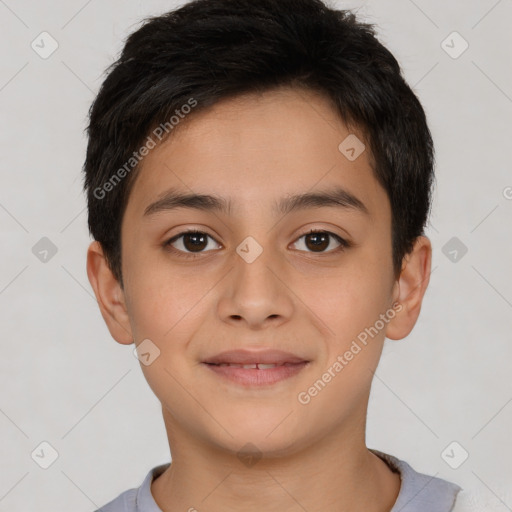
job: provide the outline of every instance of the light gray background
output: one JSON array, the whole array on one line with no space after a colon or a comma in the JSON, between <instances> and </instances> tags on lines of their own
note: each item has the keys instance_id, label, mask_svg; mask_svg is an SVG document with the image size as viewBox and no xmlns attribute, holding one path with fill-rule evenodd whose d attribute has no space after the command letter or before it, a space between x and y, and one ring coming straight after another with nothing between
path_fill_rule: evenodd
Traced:
<instances>
[{"instance_id":1,"label":"light gray background","mask_svg":"<svg viewBox=\"0 0 512 512\"><path fill-rule=\"evenodd\" d=\"M2 262L0 269L0 305L2 333L0 367L0 511L89 512L131 487L137 487L151 467L169 461L169 452L159 404L143 377L132 347L116 344L104 324L84 270L88 241L81 173L86 144L84 133L87 110L102 82L104 70L120 52L124 39L144 16L161 13L177 6L177 2L157 0L54 1L0 0L1 32L0 108L2 113L0 215ZM363 18L378 25L379 38L394 53L427 112L437 149L437 189L429 234L434 246L432 278L417 327L405 341L388 341L373 386L368 422L368 445L407 460L417 470L439 476L488 495L501 511L512 510L512 381L511 377L512 339L511 223L512 219L511 126L512 100L512 2L508 0L461 1L363 0L335 3L337 7L357 8ZM470 454L457 470L447 464L440 453L455 440ZM48 59L42 59L30 46L46 30L60 45ZM450 57L440 44L455 30L470 44L459 58ZM50 238L58 252L44 264L31 250L42 237ZM443 254L443 247L455 236L469 249L456 263ZM58 452L58 459L44 470L31 457L40 461L50 453L38 445L45 440ZM453 36L446 41L455 52L462 47ZM453 461L460 457L461 448L448 452Z\"/></svg>"}]
</instances>

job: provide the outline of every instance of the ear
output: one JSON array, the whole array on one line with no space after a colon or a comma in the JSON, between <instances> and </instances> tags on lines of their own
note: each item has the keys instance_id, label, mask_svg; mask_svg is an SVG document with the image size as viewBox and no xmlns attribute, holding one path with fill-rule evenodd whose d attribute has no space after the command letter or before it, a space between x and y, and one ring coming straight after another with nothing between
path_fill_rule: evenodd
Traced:
<instances>
[{"instance_id":1,"label":"ear","mask_svg":"<svg viewBox=\"0 0 512 512\"><path fill-rule=\"evenodd\" d=\"M100 243L95 241L90 244L87 254L87 272L89 280L93 289L104 320L113 338L118 342L122 344L130 344L134 342L125 301L124 292L116 278L114 276L108 264Z\"/></svg>"},{"instance_id":2,"label":"ear","mask_svg":"<svg viewBox=\"0 0 512 512\"><path fill-rule=\"evenodd\" d=\"M397 312L394 318L388 322L386 332L386 337L393 340L401 339L407 336L412 330L419 316L423 298L429 283L431 271L432 247L429 239L424 236L419 236L416 240L411 252L404 257L402 268L400 275L394 286L394 302L399 303L399 307L395 308Z\"/></svg>"}]
</instances>

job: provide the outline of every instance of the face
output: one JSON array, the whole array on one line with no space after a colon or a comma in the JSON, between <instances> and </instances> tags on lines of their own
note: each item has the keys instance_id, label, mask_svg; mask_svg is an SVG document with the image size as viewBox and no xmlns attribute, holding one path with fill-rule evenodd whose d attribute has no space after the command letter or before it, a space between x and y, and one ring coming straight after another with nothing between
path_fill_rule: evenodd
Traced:
<instances>
[{"instance_id":1,"label":"face","mask_svg":"<svg viewBox=\"0 0 512 512\"><path fill-rule=\"evenodd\" d=\"M122 224L122 299L129 320L125 328L138 346L142 341L148 364L141 364L142 371L162 406L168 430L184 432L212 446L236 452L248 442L267 454L290 453L329 435L342 435L364 422L371 379L381 353L384 337L400 313L393 307L399 290L392 270L391 213L388 197L373 175L367 150L356 156L362 146L355 146L355 153L341 143L350 135L363 139L359 133L347 129L324 98L305 91L284 90L225 101L197 115L145 157L131 193ZM177 195L212 196L179 201ZM242 368L235 366L260 362L269 366Z\"/></svg>"}]
</instances>

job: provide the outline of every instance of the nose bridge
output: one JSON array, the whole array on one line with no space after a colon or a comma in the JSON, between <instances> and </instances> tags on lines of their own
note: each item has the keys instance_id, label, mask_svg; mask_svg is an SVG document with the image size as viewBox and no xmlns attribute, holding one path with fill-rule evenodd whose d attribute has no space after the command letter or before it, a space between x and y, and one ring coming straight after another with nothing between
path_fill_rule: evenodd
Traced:
<instances>
[{"instance_id":1,"label":"nose bridge","mask_svg":"<svg viewBox=\"0 0 512 512\"><path fill-rule=\"evenodd\" d=\"M248 235L236 248L236 254L234 258L234 271L231 278L231 293L225 297L221 307L221 313L225 320L229 318L243 319L252 326L262 323L269 317L288 317L291 312L292 304L286 288L282 282L284 271L276 249L268 245L271 237L265 238L265 242L261 243L254 237Z\"/></svg>"},{"instance_id":2,"label":"nose bridge","mask_svg":"<svg viewBox=\"0 0 512 512\"><path fill-rule=\"evenodd\" d=\"M275 274L276 271L271 272L272 266L278 264L278 257L274 248L270 246L270 237L267 237L261 244L254 236L247 236L236 248L237 257L235 259L235 288L236 292L255 296L253 300L260 294L263 299L265 295L271 295L275 296L279 292L275 289L277 285ZM262 240L263 235L259 238Z\"/></svg>"}]
</instances>

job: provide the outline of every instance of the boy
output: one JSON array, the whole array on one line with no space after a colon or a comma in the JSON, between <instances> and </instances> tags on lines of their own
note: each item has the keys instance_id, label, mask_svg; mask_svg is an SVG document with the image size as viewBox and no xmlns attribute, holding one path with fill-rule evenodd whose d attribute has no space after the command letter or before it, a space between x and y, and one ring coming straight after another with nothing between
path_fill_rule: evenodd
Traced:
<instances>
[{"instance_id":1,"label":"boy","mask_svg":"<svg viewBox=\"0 0 512 512\"><path fill-rule=\"evenodd\" d=\"M143 373L161 404L173 462L150 469L140 488L128 490L100 509L105 512L284 511L446 512L454 509L460 487L444 480L417 473L404 461L365 446L366 413L373 374L377 367L385 338L401 339L409 335L418 317L431 270L431 244L423 233L430 207L434 157L432 140L421 104L403 79L396 59L377 41L371 25L359 23L351 12L333 10L318 0L195 0L170 13L152 18L128 38L120 59L112 66L90 111L89 141L84 168L92 241L88 252L87 271L103 317L113 338L121 344L136 344Z\"/></svg>"}]
</instances>

